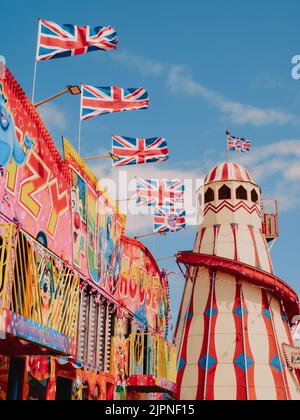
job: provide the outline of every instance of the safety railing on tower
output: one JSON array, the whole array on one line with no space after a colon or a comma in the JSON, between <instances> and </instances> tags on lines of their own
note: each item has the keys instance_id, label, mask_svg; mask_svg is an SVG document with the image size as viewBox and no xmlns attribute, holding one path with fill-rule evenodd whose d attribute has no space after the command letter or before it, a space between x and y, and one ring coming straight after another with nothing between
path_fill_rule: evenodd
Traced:
<instances>
[{"instance_id":1,"label":"safety railing on tower","mask_svg":"<svg viewBox=\"0 0 300 420\"><path fill-rule=\"evenodd\" d=\"M6 334L6 339L0 341L0 350L7 353L14 352L18 354L22 348L22 354L40 354L47 354L47 350L59 354L73 354L76 346L77 324L79 301L79 289L80 281L77 275L57 257L33 239L20 231L10 224L2 223L0 229L0 330Z\"/></svg>"},{"instance_id":2,"label":"safety railing on tower","mask_svg":"<svg viewBox=\"0 0 300 420\"><path fill-rule=\"evenodd\" d=\"M130 388L135 391L152 392L173 392L176 380L176 351L175 347L162 337L158 335L152 335L145 333L133 333L130 337L129 377L127 383Z\"/></svg>"},{"instance_id":3,"label":"safety railing on tower","mask_svg":"<svg viewBox=\"0 0 300 420\"><path fill-rule=\"evenodd\" d=\"M277 200L269 199L264 199L261 201L262 227L262 231L266 238L267 242L270 242L279 237L278 216L278 204Z\"/></svg>"}]
</instances>

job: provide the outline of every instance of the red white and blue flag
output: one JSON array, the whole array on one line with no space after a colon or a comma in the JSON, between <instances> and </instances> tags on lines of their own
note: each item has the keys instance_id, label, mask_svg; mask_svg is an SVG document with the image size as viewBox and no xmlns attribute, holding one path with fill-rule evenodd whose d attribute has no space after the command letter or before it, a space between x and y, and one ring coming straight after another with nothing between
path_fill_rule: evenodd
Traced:
<instances>
[{"instance_id":1,"label":"red white and blue flag","mask_svg":"<svg viewBox=\"0 0 300 420\"><path fill-rule=\"evenodd\" d=\"M171 208L156 208L154 212L154 221L153 226L154 232L163 232L161 233L176 232L181 230L185 230L186 226L186 220L185 218L186 214L184 210L175 209Z\"/></svg>"},{"instance_id":2,"label":"red white and blue flag","mask_svg":"<svg viewBox=\"0 0 300 420\"><path fill-rule=\"evenodd\" d=\"M93 117L99 115L116 112L137 110L142 109L147 109L149 106L149 97L147 91L143 88L131 88L125 89L113 86L111 87L98 87L86 85L82 85L81 104L81 120L85 120Z\"/></svg>"},{"instance_id":3,"label":"red white and blue flag","mask_svg":"<svg viewBox=\"0 0 300 420\"><path fill-rule=\"evenodd\" d=\"M36 60L39 61L72 56L87 53L93 51L102 50L106 51L115 49L117 48L118 40L116 31L110 26L106 27L99 26L95 27L85 26L79 26L68 24L58 24L53 22L40 19L39 23L38 40Z\"/></svg>"},{"instance_id":4,"label":"red white and blue flag","mask_svg":"<svg viewBox=\"0 0 300 420\"><path fill-rule=\"evenodd\" d=\"M249 140L245 138L235 137L236 136L231 136L229 132L227 130L227 150L231 151L235 151L239 152L246 153L250 151L251 144Z\"/></svg>"},{"instance_id":5,"label":"red white and blue flag","mask_svg":"<svg viewBox=\"0 0 300 420\"><path fill-rule=\"evenodd\" d=\"M142 206L167 207L171 207L175 206L178 208L183 208L184 196L184 181L179 179L174 180L158 179L146 180L140 179L136 179L137 206L142 207Z\"/></svg>"},{"instance_id":6,"label":"red white and blue flag","mask_svg":"<svg viewBox=\"0 0 300 420\"><path fill-rule=\"evenodd\" d=\"M112 153L120 158L120 160L116 162L113 161L113 166L117 167L122 166L139 164L150 163L160 161L165 161L169 159L169 155L167 143L165 139L161 137L151 138L147 139L143 138L135 138L112 135Z\"/></svg>"}]
</instances>

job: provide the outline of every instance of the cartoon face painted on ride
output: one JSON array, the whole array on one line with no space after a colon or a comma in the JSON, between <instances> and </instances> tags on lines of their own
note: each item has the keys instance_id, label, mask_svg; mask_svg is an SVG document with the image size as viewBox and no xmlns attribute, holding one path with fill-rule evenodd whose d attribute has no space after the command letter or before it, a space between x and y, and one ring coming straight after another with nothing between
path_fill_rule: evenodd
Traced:
<instances>
[{"instance_id":1,"label":"cartoon face painted on ride","mask_svg":"<svg viewBox=\"0 0 300 420\"><path fill-rule=\"evenodd\" d=\"M168 223L171 228L175 228L177 224L178 218L179 217L175 214L171 214L168 218L167 221L168 219Z\"/></svg>"},{"instance_id":2,"label":"cartoon face painted on ride","mask_svg":"<svg viewBox=\"0 0 300 420\"><path fill-rule=\"evenodd\" d=\"M35 146L35 142L26 135L24 141L24 151L22 146L17 137L16 129L13 118L7 108L7 100L3 93L2 86L0 83L0 151L1 149L0 158L0 166L4 168L9 164L12 158L16 164L20 166L24 164L26 160L29 151Z\"/></svg>"},{"instance_id":3,"label":"cartoon face painted on ride","mask_svg":"<svg viewBox=\"0 0 300 420\"><path fill-rule=\"evenodd\" d=\"M65 138L64 143L64 148L65 160L71 170L72 184L71 200L72 214L72 225L73 257L74 265L88 278L96 284L101 286L108 292L112 294L116 293L121 267L121 257L122 253L121 238L124 226L124 218L119 214L114 205L109 199L104 191L102 191L98 181L67 140Z\"/></svg>"},{"instance_id":4,"label":"cartoon face painted on ride","mask_svg":"<svg viewBox=\"0 0 300 420\"><path fill-rule=\"evenodd\" d=\"M53 274L52 267L50 262L48 262L40 278L40 294L41 302L42 314L43 322L46 322L47 320L48 315L50 307L51 299L53 295L54 291L54 287Z\"/></svg>"}]
</instances>

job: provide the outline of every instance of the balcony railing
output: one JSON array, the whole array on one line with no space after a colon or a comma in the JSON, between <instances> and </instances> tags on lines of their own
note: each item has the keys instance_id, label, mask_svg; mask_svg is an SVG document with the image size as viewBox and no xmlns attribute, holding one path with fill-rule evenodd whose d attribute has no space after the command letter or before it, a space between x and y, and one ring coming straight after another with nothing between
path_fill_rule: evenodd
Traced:
<instances>
[{"instance_id":1,"label":"balcony railing","mask_svg":"<svg viewBox=\"0 0 300 420\"><path fill-rule=\"evenodd\" d=\"M128 385L133 391L148 392L173 392L176 380L176 348L160 336L154 336L144 333L135 333L130 336L129 380L128 378Z\"/></svg>"},{"instance_id":2,"label":"balcony railing","mask_svg":"<svg viewBox=\"0 0 300 420\"><path fill-rule=\"evenodd\" d=\"M269 199L264 199L261 204L262 212L262 231L266 238L267 242L271 242L279 236L278 217L278 204L277 200Z\"/></svg>"},{"instance_id":3,"label":"balcony railing","mask_svg":"<svg viewBox=\"0 0 300 420\"><path fill-rule=\"evenodd\" d=\"M16 231L14 226L3 222L0 227L0 330L7 334L6 340L0 340L0 350L7 353L13 352L27 354L47 354L47 350L60 354L74 354L76 343L78 310L79 304L79 277L58 258L35 241L21 232Z\"/></svg>"}]
</instances>

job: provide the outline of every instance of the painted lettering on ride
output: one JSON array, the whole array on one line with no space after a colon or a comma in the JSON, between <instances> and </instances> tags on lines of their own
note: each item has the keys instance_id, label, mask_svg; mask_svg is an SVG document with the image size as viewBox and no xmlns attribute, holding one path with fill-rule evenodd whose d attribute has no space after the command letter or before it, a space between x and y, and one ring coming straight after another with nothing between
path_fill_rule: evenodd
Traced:
<instances>
[{"instance_id":1,"label":"painted lettering on ride","mask_svg":"<svg viewBox=\"0 0 300 420\"><path fill-rule=\"evenodd\" d=\"M20 186L19 201L22 206L35 218L37 219L39 216L42 208L42 204L37 200L36 195L46 189L48 185L50 178L51 173L50 171L38 155L33 151L32 151L26 163L27 168L31 171L31 175L21 182Z\"/></svg>"},{"instance_id":2,"label":"painted lettering on ride","mask_svg":"<svg viewBox=\"0 0 300 420\"><path fill-rule=\"evenodd\" d=\"M122 259L122 268L120 278L118 284L118 289L120 297L124 299L129 297L132 302L138 302L139 305L145 305L147 309L151 309L155 314L158 310L159 292L160 283L158 276L153 276L151 272L149 272L142 266L135 263L131 263L131 258L123 254Z\"/></svg>"},{"instance_id":3,"label":"painted lettering on ride","mask_svg":"<svg viewBox=\"0 0 300 420\"><path fill-rule=\"evenodd\" d=\"M50 182L49 187L50 197L52 205L52 208L48 224L47 230L49 234L53 237L55 234L57 228L58 222L59 217L69 209L68 202L68 195L67 190L59 194L59 188L57 178Z\"/></svg>"}]
</instances>

